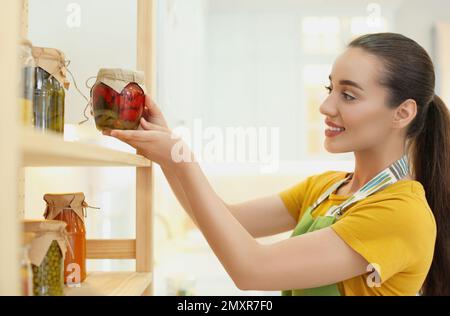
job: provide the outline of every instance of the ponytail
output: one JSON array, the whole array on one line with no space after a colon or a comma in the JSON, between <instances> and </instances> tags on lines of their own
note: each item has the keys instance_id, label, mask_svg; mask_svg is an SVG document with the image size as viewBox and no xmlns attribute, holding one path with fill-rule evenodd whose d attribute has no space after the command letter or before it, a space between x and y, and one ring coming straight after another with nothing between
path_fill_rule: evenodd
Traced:
<instances>
[{"instance_id":1,"label":"ponytail","mask_svg":"<svg viewBox=\"0 0 450 316\"><path fill-rule=\"evenodd\" d=\"M423 186L426 192L426 198L435 218L437 226L437 236L435 247L434 255L431 267L421 291L422 295L430 296L441 295L450 295L450 117L449 110L442 100L436 94L425 110L426 112L421 131L412 141L412 164L415 180L419 181Z\"/></svg>"}]
</instances>

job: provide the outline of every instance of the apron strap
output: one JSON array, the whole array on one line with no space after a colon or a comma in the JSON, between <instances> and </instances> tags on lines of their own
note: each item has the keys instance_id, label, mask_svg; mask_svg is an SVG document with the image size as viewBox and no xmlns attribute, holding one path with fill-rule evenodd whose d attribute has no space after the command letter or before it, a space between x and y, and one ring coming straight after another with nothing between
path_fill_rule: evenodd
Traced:
<instances>
[{"instance_id":1,"label":"apron strap","mask_svg":"<svg viewBox=\"0 0 450 316\"><path fill-rule=\"evenodd\" d=\"M382 171L373 178L348 199L339 205L332 206L328 211L325 216L333 216L337 218L341 216L344 209L378 191L400 180L409 174L408 156L406 154L401 158ZM334 184L323 193L310 207L312 211L330 196L330 194L351 178L354 174L351 174Z\"/></svg>"},{"instance_id":2,"label":"apron strap","mask_svg":"<svg viewBox=\"0 0 450 316\"><path fill-rule=\"evenodd\" d=\"M343 214L343 210L355 203L373 194L374 193L383 189L390 185L395 183L409 174L408 159L407 155L404 155L403 157L392 164L387 168L378 174L361 188L356 192L348 199L338 206L333 207L328 210L326 216L335 216L337 220Z\"/></svg>"},{"instance_id":3,"label":"apron strap","mask_svg":"<svg viewBox=\"0 0 450 316\"><path fill-rule=\"evenodd\" d=\"M341 180L334 184L323 193L310 207L313 210L329 197L329 195L333 192L351 177L349 176L345 177L347 178Z\"/></svg>"}]
</instances>

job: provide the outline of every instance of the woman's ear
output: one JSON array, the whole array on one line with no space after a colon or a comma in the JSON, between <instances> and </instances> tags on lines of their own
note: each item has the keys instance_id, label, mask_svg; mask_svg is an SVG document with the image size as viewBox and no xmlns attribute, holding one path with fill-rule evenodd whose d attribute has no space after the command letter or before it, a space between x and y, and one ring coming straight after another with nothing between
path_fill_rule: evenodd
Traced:
<instances>
[{"instance_id":1,"label":"woman's ear","mask_svg":"<svg viewBox=\"0 0 450 316\"><path fill-rule=\"evenodd\" d=\"M401 129L407 126L413 121L417 114L417 105L416 101L412 99L408 99L395 109L395 111L393 119L393 127L396 128Z\"/></svg>"}]
</instances>

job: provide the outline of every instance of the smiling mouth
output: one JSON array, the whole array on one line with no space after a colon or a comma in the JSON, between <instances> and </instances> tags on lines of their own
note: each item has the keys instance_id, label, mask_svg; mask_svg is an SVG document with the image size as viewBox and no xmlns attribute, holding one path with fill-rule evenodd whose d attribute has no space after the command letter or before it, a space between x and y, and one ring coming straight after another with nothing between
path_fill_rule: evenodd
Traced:
<instances>
[{"instance_id":1,"label":"smiling mouth","mask_svg":"<svg viewBox=\"0 0 450 316\"><path fill-rule=\"evenodd\" d=\"M327 130L334 132L341 132L345 131L345 128L331 127L327 127Z\"/></svg>"},{"instance_id":2,"label":"smiling mouth","mask_svg":"<svg viewBox=\"0 0 450 316\"><path fill-rule=\"evenodd\" d=\"M345 130L345 128L327 127L327 129L325 131L325 136L329 138L335 137L341 135Z\"/></svg>"}]
</instances>

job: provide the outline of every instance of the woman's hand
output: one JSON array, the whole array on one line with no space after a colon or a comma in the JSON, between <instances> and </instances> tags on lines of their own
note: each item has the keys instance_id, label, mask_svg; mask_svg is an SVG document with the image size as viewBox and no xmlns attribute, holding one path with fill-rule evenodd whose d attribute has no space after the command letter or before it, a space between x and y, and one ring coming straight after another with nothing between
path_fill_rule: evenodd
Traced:
<instances>
[{"instance_id":1,"label":"woman's hand","mask_svg":"<svg viewBox=\"0 0 450 316\"><path fill-rule=\"evenodd\" d=\"M161 111L154 101L152 100L150 96L146 95L145 100L146 104L144 110L143 116L146 121L148 122L168 129L169 128L167 123ZM143 129L141 125L138 129Z\"/></svg>"},{"instance_id":2,"label":"woman's hand","mask_svg":"<svg viewBox=\"0 0 450 316\"><path fill-rule=\"evenodd\" d=\"M114 137L126 143L140 151L144 156L164 167L173 167L176 162L190 162L194 160L193 155L188 147L181 138L174 134L170 130L162 113L150 97L146 97L146 105L143 116L141 119L139 128L136 130L113 130L103 131L103 134Z\"/></svg>"}]
</instances>

